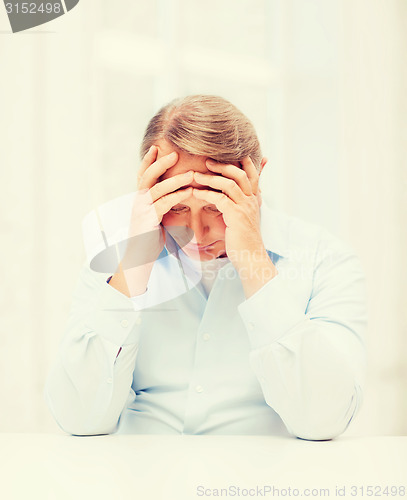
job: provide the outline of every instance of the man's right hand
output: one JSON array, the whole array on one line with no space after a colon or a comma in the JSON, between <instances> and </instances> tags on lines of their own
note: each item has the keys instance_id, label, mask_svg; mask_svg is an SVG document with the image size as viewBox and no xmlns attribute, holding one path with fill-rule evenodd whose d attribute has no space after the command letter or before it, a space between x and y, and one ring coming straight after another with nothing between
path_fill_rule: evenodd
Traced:
<instances>
[{"instance_id":1,"label":"man's right hand","mask_svg":"<svg viewBox=\"0 0 407 500\"><path fill-rule=\"evenodd\" d=\"M159 182L159 178L170 168L178 162L178 155L176 151L157 159L158 149L154 144L143 158L138 174L138 188L133 204L129 229L127 249L115 273L112 277L109 284L128 296L140 295L145 292L153 264L161 252L165 243L165 234L161 222L164 215L174 206L191 196L192 188L180 189L193 181L193 171L173 176Z\"/></svg>"}]
</instances>

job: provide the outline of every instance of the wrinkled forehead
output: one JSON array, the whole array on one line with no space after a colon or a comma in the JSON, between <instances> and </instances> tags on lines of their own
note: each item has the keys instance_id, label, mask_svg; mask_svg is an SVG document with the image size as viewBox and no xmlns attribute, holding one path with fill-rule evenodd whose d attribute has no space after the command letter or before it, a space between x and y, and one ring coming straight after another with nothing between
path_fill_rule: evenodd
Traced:
<instances>
[{"instance_id":1,"label":"wrinkled forehead","mask_svg":"<svg viewBox=\"0 0 407 500\"><path fill-rule=\"evenodd\" d=\"M161 157L169 154L175 150L178 154L178 160L176 164L165 172L161 178L163 180L176 175L184 173L190 170L192 170L206 174L215 174L207 169L205 161L210 157L204 156L193 155L185 152L176 147L164 139L161 140L156 142L158 149L157 160ZM195 187L202 187L194 182L189 185ZM233 162L236 166L240 166L239 162Z\"/></svg>"}]
</instances>

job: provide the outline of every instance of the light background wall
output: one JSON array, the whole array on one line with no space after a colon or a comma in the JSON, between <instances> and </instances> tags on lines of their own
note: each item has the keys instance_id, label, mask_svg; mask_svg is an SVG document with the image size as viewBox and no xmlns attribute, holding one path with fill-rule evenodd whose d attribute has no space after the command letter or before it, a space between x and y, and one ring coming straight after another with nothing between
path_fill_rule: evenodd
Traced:
<instances>
[{"instance_id":1,"label":"light background wall","mask_svg":"<svg viewBox=\"0 0 407 500\"><path fill-rule=\"evenodd\" d=\"M41 397L44 383L63 331L72 293L84 255L81 232L82 217L99 204L135 189L139 143L148 120L159 107L177 96L193 93L213 93L228 98L250 117L256 127L268 164L262 175L262 192L268 204L323 226L351 243L361 258L368 280L370 323L368 335L369 369L364 405L347 435L407 434L407 273L405 259L407 252L407 84L406 61L407 37L407 2L401 0L161 0L138 1L82 0L70 13L47 24L19 34L11 34L5 11L0 5L0 166L1 170L0 225L1 234L0 399L0 432L59 432Z\"/></svg>"}]
</instances>

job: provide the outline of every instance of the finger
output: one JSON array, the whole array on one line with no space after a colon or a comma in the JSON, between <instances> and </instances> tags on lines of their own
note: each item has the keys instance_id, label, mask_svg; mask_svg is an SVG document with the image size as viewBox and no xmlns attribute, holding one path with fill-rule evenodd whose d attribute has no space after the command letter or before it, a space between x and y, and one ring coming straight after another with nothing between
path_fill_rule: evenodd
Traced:
<instances>
[{"instance_id":1,"label":"finger","mask_svg":"<svg viewBox=\"0 0 407 500\"><path fill-rule=\"evenodd\" d=\"M174 151L174 152L164 156L157 160L148 167L147 167L142 175L139 179L139 189L149 189L157 182L158 178L166 172L170 168L175 165L178 160L178 153Z\"/></svg>"},{"instance_id":2,"label":"finger","mask_svg":"<svg viewBox=\"0 0 407 500\"><path fill-rule=\"evenodd\" d=\"M192 170L185 173L176 175L155 184L150 190L150 195L153 202L157 201L160 198L172 192L177 190L186 185L192 182L193 178L193 172Z\"/></svg>"},{"instance_id":3,"label":"finger","mask_svg":"<svg viewBox=\"0 0 407 500\"><path fill-rule=\"evenodd\" d=\"M154 145L153 144L144 156L139 168L138 173L138 180L140 179L146 170L156 159L158 151L158 148Z\"/></svg>"},{"instance_id":4,"label":"finger","mask_svg":"<svg viewBox=\"0 0 407 500\"><path fill-rule=\"evenodd\" d=\"M231 208L234 203L226 194L214 191L197 189L195 188L192 192L193 196L198 199L205 200L212 204L214 204L219 211L223 213L227 212Z\"/></svg>"},{"instance_id":5,"label":"finger","mask_svg":"<svg viewBox=\"0 0 407 500\"><path fill-rule=\"evenodd\" d=\"M163 196L157 200L154 204L160 223L164 214L165 214L174 206L190 197L192 194L192 187L173 192Z\"/></svg>"},{"instance_id":6,"label":"finger","mask_svg":"<svg viewBox=\"0 0 407 500\"><path fill-rule=\"evenodd\" d=\"M241 160L241 163L246 174L248 178L252 188L252 193L257 194L259 182L259 174L253 162L249 156L247 156Z\"/></svg>"},{"instance_id":7,"label":"finger","mask_svg":"<svg viewBox=\"0 0 407 500\"><path fill-rule=\"evenodd\" d=\"M237 166L230 164L225 164L213 161L208 159L206 163L207 168L212 171L220 174L224 177L232 179L236 182L244 194L249 195L253 194L252 187L250 182L245 171Z\"/></svg>"},{"instance_id":8,"label":"finger","mask_svg":"<svg viewBox=\"0 0 407 500\"><path fill-rule=\"evenodd\" d=\"M198 172L194 172L194 179L198 184L205 185L222 192L226 194L233 202L238 203L244 200L246 196L243 192L239 185L233 179L221 176L211 175L205 174Z\"/></svg>"}]
</instances>

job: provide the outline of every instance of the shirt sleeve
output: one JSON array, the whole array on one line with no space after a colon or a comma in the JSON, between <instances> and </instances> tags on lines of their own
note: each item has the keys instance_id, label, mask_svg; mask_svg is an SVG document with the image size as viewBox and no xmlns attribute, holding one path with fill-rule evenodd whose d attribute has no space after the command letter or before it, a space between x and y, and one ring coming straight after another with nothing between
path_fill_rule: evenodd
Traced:
<instances>
[{"instance_id":1,"label":"shirt sleeve","mask_svg":"<svg viewBox=\"0 0 407 500\"><path fill-rule=\"evenodd\" d=\"M366 369L365 331L367 322L364 274L358 258L346 246L331 242L332 246L318 251L313 267L312 290L306 308L297 291L295 281L288 276L279 274L239 306L239 312L247 330L251 346L250 364L259 381L267 404L279 414L290 433L300 438L310 440L322 440L331 439L343 433L360 408Z\"/></svg>"},{"instance_id":2,"label":"shirt sleeve","mask_svg":"<svg viewBox=\"0 0 407 500\"><path fill-rule=\"evenodd\" d=\"M142 310L135 311L131 299L115 289L106 282L106 275L93 271L86 263L82 269L73 296L71 310L55 363L48 375L44 392L45 399L58 425L67 433L77 435L107 434L115 431L121 413L132 394L131 387L139 340Z\"/></svg>"}]
</instances>

